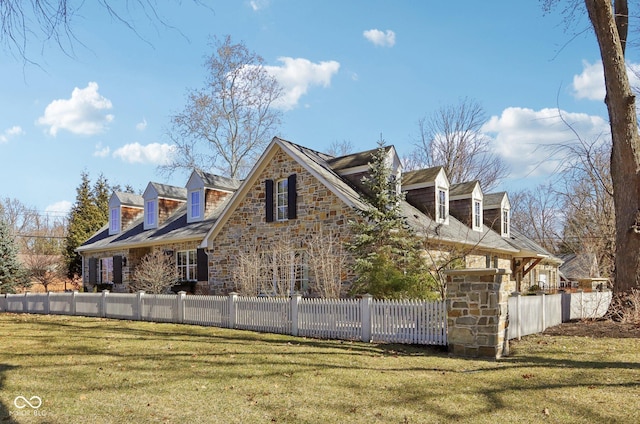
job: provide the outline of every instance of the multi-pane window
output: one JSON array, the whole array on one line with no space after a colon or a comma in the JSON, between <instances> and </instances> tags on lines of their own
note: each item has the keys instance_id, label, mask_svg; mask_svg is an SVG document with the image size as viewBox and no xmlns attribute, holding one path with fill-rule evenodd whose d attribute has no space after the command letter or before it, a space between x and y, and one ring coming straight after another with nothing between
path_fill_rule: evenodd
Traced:
<instances>
[{"instance_id":1,"label":"multi-pane window","mask_svg":"<svg viewBox=\"0 0 640 424\"><path fill-rule=\"evenodd\" d=\"M112 208L110 211L110 232L113 234L118 233L120 230L120 213L119 208Z\"/></svg>"},{"instance_id":2,"label":"multi-pane window","mask_svg":"<svg viewBox=\"0 0 640 424\"><path fill-rule=\"evenodd\" d=\"M197 261L196 250L190 250L186 251L181 251L177 252L177 256L176 260L177 268L180 279L184 281L193 280L197 280Z\"/></svg>"},{"instance_id":3,"label":"multi-pane window","mask_svg":"<svg viewBox=\"0 0 640 424\"><path fill-rule=\"evenodd\" d=\"M156 204L155 200L151 200L146 202L145 211L145 222L147 226L154 226L156 223Z\"/></svg>"},{"instance_id":4,"label":"multi-pane window","mask_svg":"<svg viewBox=\"0 0 640 424\"><path fill-rule=\"evenodd\" d=\"M279 221L288 220L288 179L283 179L276 182L276 219Z\"/></svg>"},{"instance_id":5,"label":"multi-pane window","mask_svg":"<svg viewBox=\"0 0 640 424\"><path fill-rule=\"evenodd\" d=\"M503 218L502 216L503 222L502 221L503 228L503 234L505 235L509 233L509 213L508 209L504 209L503 212Z\"/></svg>"},{"instance_id":6,"label":"multi-pane window","mask_svg":"<svg viewBox=\"0 0 640 424\"><path fill-rule=\"evenodd\" d=\"M438 214L437 218L440 220L445 220L447 216L446 190L439 189L438 192Z\"/></svg>"},{"instance_id":7,"label":"multi-pane window","mask_svg":"<svg viewBox=\"0 0 640 424\"><path fill-rule=\"evenodd\" d=\"M101 258L99 263L100 265L99 279L99 283L109 283L113 282L113 257L108 257L106 258Z\"/></svg>"},{"instance_id":8,"label":"multi-pane window","mask_svg":"<svg viewBox=\"0 0 640 424\"><path fill-rule=\"evenodd\" d=\"M199 218L200 216L201 205L200 196L200 191L194 191L190 193L191 208L190 212L191 216L191 218Z\"/></svg>"},{"instance_id":9,"label":"multi-pane window","mask_svg":"<svg viewBox=\"0 0 640 424\"><path fill-rule=\"evenodd\" d=\"M482 211L481 202L479 201L474 201L474 227L479 228L481 227L482 223Z\"/></svg>"}]
</instances>

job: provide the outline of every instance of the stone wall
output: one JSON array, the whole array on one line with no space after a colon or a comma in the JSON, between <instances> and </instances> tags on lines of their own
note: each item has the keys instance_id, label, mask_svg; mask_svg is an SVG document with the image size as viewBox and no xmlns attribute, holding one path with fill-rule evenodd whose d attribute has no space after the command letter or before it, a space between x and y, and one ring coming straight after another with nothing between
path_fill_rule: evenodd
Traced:
<instances>
[{"instance_id":1,"label":"stone wall","mask_svg":"<svg viewBox=\"0 0 640 424\"><path fill-rule=\"evenodd\" d=\"M491 358L496 359L508 353L507 325L509 291L507 290L510 270L493 268L485 269L468 269L447 271L447 309L448 341L449 351L454 355L458 356Z\"/></svg>"},{"instance_id":2,"label":"stone wall","mask_svg":"<svg viewBox=\"0 0 640 424\"><path fill-rule=\"evenodd\" d=\"M348 221L360 219L357 213L347 205L322 183L299 164L279 149L273 158L248 190L245 195L213 241L213 249L209 252L209 285L211 294L226 294L234 290L233 272L239 252L267 252L279 243L288 243L295 249L304 249L307 240L320 232L338 234L344 243L352 237ZM296 174L297 184L297 219L281 221L265 222L265 179L276 181L287 177L292 174ZM345 282L352 281L354 277L350 270L345 276ZM353 259L349 256L347 260L350 264Z\"/></svg>"}]
</instances>

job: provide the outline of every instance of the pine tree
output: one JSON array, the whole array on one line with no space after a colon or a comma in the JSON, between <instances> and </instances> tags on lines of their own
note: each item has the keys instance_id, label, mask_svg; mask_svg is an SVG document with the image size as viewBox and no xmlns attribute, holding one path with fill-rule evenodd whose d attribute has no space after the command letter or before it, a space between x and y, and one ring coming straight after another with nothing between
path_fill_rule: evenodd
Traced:
<instances>
[{"instance_id":1,"label":"pine tree","mask_svg":"<svg viewBox=\"0 0 640 424\"><path fill-rule=\"evenodd\" d=\"M355 255L354 270L358 277L352 289L352 294L369 293L379 298L426 298L435 296L433 280L427 271L425 263L421 255L422 247L421 240L407 223L401 212L401 206L404 196L397 188L400 183L392 173L391 167L388 163L388 150L381 139L378 149L372 156L369 175L363 178L362 182L367 194L365 200L370 207L359 212L363 219L358 222L352 222L351 227L355 239L347 246Z\"/></svg>"},{"instance_id":2,"label":"pine tree","mask_svg":"<svg viewBox=\"0 0 640 424\"><path fill-rule=\"evenodd\" d=\"M18 250L8 225L4 220L0 220L0 293L14 293L16 288L29 286L26 276L26 272L18 260Z\"/></svg>"},{"instance_id":3,"label":"pine tree","mask_svg":"<svg viewBox=\"0 0 640 424\"><path fill-rule=\"evenodd\" d=\"M66 264L68 268L68 277L73 278L82 274L82 260L79 254L74 250L78 247L99 229L108 222L108 194L110 190L106 178L101 175L96 183L92 188L88 173L84 171L81 175L81 183L77 188L76 200L69 213L67 235L64 255Z\"/></svg>"}]
</instances>

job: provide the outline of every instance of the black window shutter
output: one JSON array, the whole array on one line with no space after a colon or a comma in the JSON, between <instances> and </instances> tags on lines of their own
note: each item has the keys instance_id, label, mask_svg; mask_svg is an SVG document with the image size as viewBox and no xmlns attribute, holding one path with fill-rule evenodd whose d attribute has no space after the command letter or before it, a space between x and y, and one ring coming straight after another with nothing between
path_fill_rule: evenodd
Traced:
<instances>
[{"instance_id":1,"label":"black window shutter","mask_svg":"<svg viewBox=\"0 0 640 424\"><path fill-rule=\"evenodd\" d=\"M266 218L266 222L274 222L274 181L268 178L265 182L265 204Z\"/></svg>"},{"instance_id":2,"label":"black window shutter","mask_svg":"<svg viewBox=\"0 0 640 424\"><path fill-rule=\"evenodd\" d=\"M112 281L116 284L122 284L122 273L123 257L121 256L114 256L113 259L113 277L114 281Z\"/></svg>"},{"instance_id":3,"label":"black window shutter","mask_svg":"<svg viewBox=\"0 0 640 424\"><path fill-rule=\"evenodd\" d=\"M208 256L204 248L197 248L197 281L208 281Z\"/></svg>"},{"instance_id":4,"label":"black window shutter","mask_svg":"<svg viewBox=\"0 0 640 424\"><path fill-rule=\"evenodd\" d=\"M297 219L297 201L296 178L296 174L293 174L288 177L288 219Z\"/></svg>"},{"instance_id":5,"label":"black window shutter","mask_svg":"<svg viewBox=\"0 0 640 424\"><path fill-rule=\"evenodd\" d=\"M89 283L93 284L97 283L97 276L98 272L97 265L98 267L98 262L96 258L89 258Z\"/></svg>"}]
</instances>

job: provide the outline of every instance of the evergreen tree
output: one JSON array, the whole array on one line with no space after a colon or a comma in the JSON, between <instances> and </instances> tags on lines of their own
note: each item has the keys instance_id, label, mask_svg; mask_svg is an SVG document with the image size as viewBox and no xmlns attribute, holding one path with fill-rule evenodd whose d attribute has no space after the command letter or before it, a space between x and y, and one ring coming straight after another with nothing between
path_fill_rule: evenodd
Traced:
<instances>
[{"instance_id":1,"label":"evergreen tree","mask_svg":"<svg viewBox=\"0 0 640 424\"><path fill-rule=\"evenodd\" d=\"M14 238L11 233L10 228L4 220L0 220L0 293L14 293L16 288L29 286L26 276L26 272L18 260L18 250Z\"/></svg>"},{"instance_id":2,"label":"evergreen tree","mask_svg":"<svg viewBox=\"0 0 640 424\"><path fill-rule=\"evenodd\" d=\"M421 255L422 249L422 241L408 225L401 212L401 206L404 196L397 188L399 184L387 160L388 150L381 139L378 148L372 157L369 175L363 178L362 182L368 195L365 199L370 208L359 212L363 220L350 223L355 239L347 246L355 255L354 269L358 277L352 289L352 294L369 293L379 298L427 298L436 296L434 291L435 283L427 271L424 259Z\"/></svg>"},{"instance_id":3,"label":"evergreen tree","mask_svg":"<svg viewBox=\"0 0 640 424\"><path fill-rule=\"evenodd\" d=\"M65 252L65 260L68 270L68 277L73 278L82 274L82 260L79 254L74 250L78 247L99 229L108 222L108 199L110 190L106 178L101 175L96 183L92 188L88 173L84 171L81 175L81 183L77 188L76 200L69 213Z\"/></svg>"}]
</instances>

